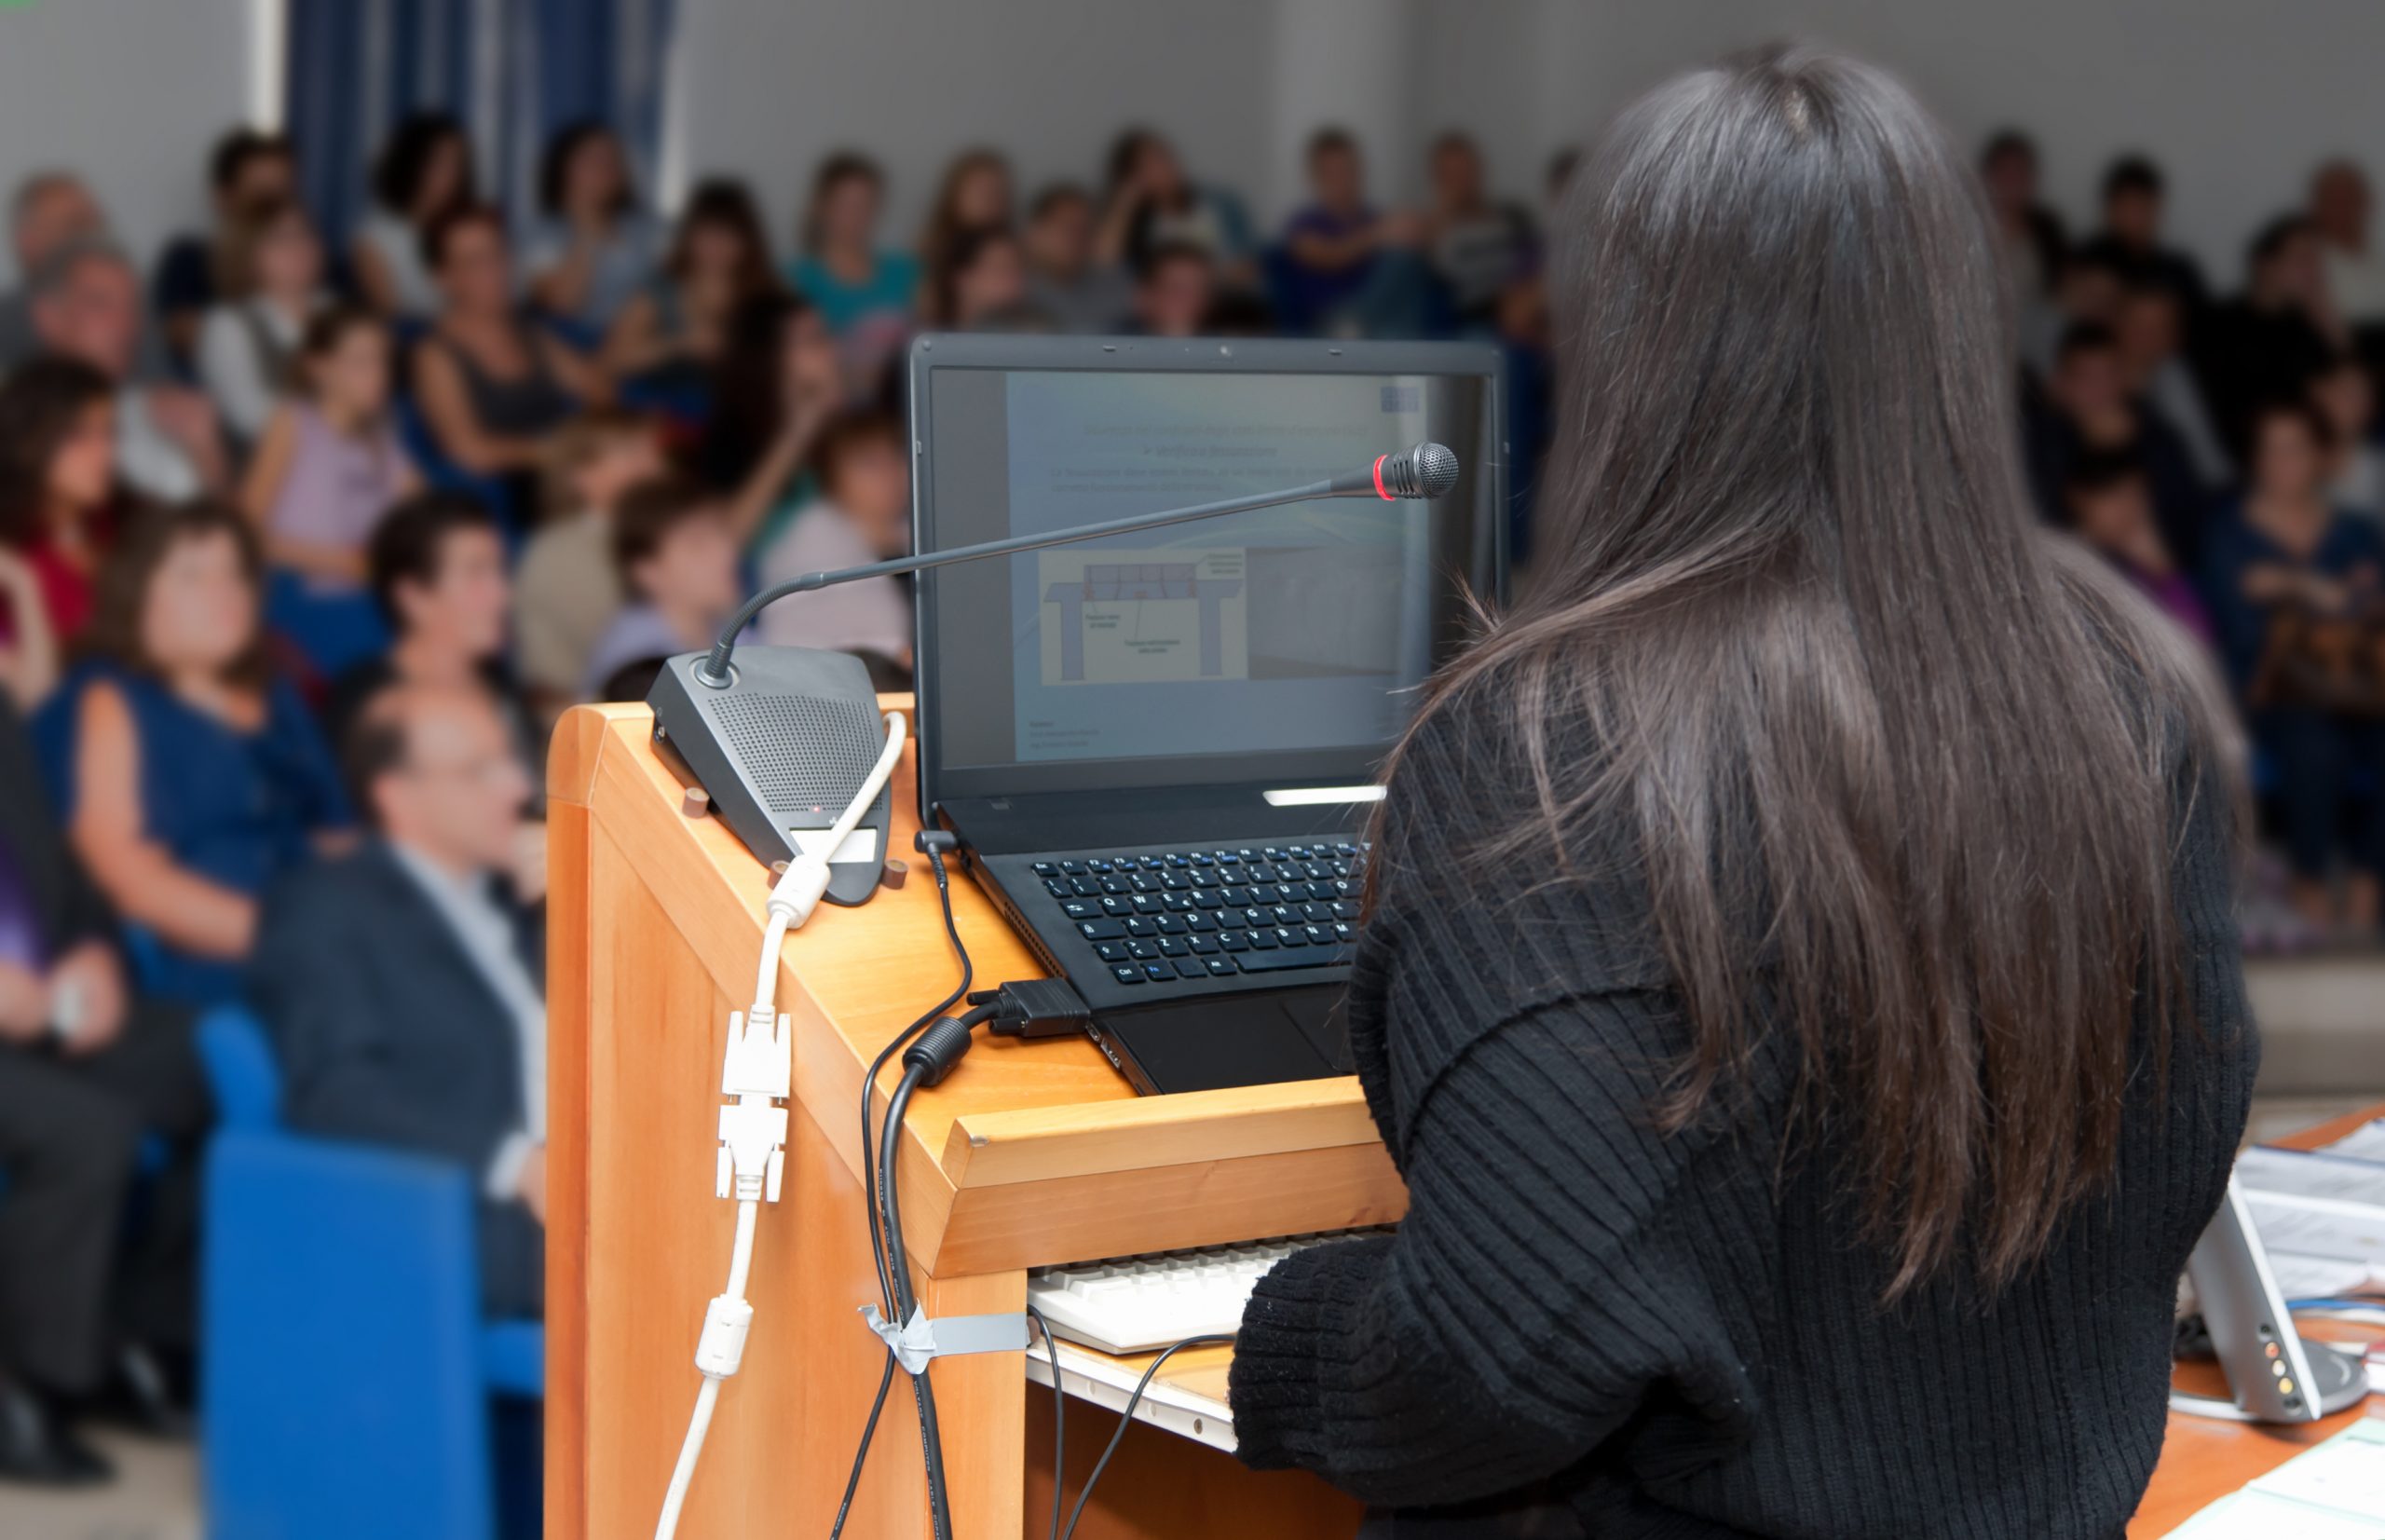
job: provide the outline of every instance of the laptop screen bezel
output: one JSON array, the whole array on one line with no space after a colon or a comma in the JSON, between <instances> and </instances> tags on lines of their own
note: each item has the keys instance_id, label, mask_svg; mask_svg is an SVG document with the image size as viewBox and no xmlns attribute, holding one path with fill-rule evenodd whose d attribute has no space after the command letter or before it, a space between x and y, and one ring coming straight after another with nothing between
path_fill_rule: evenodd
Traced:
<instances>
[{"instance_id":1,"label":"laptop screen bezel","mask_svg":"<svg viewBox=\"0 0 2385 1540\"><path fill-rule=\"evenodd\" d=\"M1478 490L1485 500L1476 517L1489 541L1489 599L1503 606L1506 596L1506 445L1500 352L1477 343L1327 341L1302 339L1188 339L932 334L915 337L908 351L914 551L938 549L933 456L934 375L938 370L1329 375L1424 375L1479 377L1492 443ZM937 806L954 800L1171 785L1240 784L1273 786L1327 785L1370 780L1390 743L1245 756L1229 783L1213 774L1193 777L1168 771L1182 756L955 767L946 763L936 710L942 663L934 570L917 576L915 671L920 806L923 824L934 826ZM1453 445L1464 461L1478 446Z\"/></svg>"}]
</instances>

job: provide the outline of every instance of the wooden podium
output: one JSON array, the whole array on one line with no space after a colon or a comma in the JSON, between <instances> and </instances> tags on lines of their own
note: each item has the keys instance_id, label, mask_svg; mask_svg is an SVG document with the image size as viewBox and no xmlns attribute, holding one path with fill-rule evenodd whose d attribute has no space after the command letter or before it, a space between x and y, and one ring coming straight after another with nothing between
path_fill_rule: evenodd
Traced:
<instances>
[{"instance_id":1,"label":"wooden podium","mask_svg":"<svg viewBox=\"0 0 2385 1540\"><path fill-rule=\"evenodd\" d=\"M749 1002L770 877L717 819L683 812L683 781L652 743L645 706L579 707L561 723L550 756L550 1171L546 1533L556 1540L649 1536L700 1383L691 1360L706 1302L726 1282L734 1206L713 1196L719 1076L729 1015ZM1021 1310L1030 1266L1387 1222L1402 1214L1406 1197L1352 1079L1139 1099L1087 1041L981 1041L953 1077L912 1102L899 1156L902 1211L920 1298L931 1316ZM909 856L916 818L908 757L896 774L893 852L912 861L909 882L856 910L825 906L784 947L779 1001L796 1023L795 1089L783 1201L761 1209L749 1296L756 1311L742 1372L726 1383L679 1533L690 1540L827 1534L884 1356L857 1311L877 1299L858 1167L860 1077L879 1048L958 982L925 860ZM1252 1473L1206 1446L1138 1424L1106 1474L1078 1532L1083 1540L1335 1540L1356 1531L1358 1506L1308 1476ZM1018 1540L1044 1534L1050 1508L1051 1402L1015 1353L941 1359L934 1372L957 1540ZM2131 1540L2157 1535L2355 1413L2286 1435L2178 1418ZM845 1531L858 1540L930 1534L915 1416L898 1375ZM967 877L954 874L953 908L981 988L1042 971ZM1068 1490L1074 1492L1115 1424L1115 1413L1070 1403ZM1220 1397L1229 1349L1171 1358L1165 1378Z\"/></svg>"}]
</instances>

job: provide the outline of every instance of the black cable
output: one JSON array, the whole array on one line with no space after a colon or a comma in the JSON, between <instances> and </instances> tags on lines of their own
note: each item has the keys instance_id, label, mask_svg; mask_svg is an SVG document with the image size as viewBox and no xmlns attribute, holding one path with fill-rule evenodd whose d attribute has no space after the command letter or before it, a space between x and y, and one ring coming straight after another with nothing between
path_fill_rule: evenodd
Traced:
<instances>
[{"instance_id":1,"label":"black cable","mask_svg":"<svg viewBox=\"0 0 2385 1540\"><path fill-rule=\"evenodd\" d=\"M1055 1411L1055 1444L1053 1459L1053 1492L1049 1540L1059 1540L1065 1466L1065 1395L1055 1339L1047 1321L1037 1308L1029 1303L1025 1312L1041 1332L1049 1360Z\"/></svg>"},{"instance_id":2,"label":"black cable","mask_svg":"<svg viewBox=\"0 0 2385 1540\"><path fill-rule=\"evenodd\" d=\"M894 1323L898 1328L910 1319L917 1304L909 1282L899 1210L899 1195L896 1168L903 1115L914 1092L927 1076L923 1067L909 1067L890 1097L879 1150L879 1190L884 1242L884 1264L893 1285ZM925 1462L933 1533L936 1540L951 1540L950 1516L937 1417L930 1371L931 1364L911 1376Z\"/></svg>"},{"instance_id":3,"label":"black cable","mask_svg":"<svg viewBox=\"0 0 2385 1540\"><path fill-rule=\"evenodd\" d=\"M861 1165L873 1261L879 1273L882 1309L891 1314L895 1304L881 1244L872 1148L871 1107L877 1075L888 1060L906 1043L965 998L973 981L973 962L958 931L950 896L949 879L941 849L930 845L925 852L932 865L947 941L961 966L961 980L948 995L892 1039L872 1061L863 1078L860 1100ZM896 1362L890 1348L874 1401L862 1431L830 1540L840 1538L892 1383Z\"/></svg>"},{"instance_id":4,"label":"black cable","mask_svg":"<svg viewBox=\"0 0 2385 1540\"><path fill-rule=\"evenodd\" d=\"M1089 1476L1059 1540L1073 1540L1078 1523L1100 1477L1119 1447L1133 1420L1133 1413L1159 1369L1175 1354L1188 1347L1229 1343L1235 1340L1232 1334L1212 1334L1188 1338L1174 1343L1158 1354L1142 1374L1127 1401L1118 1425Z\"/></svg>"}]
</instances>

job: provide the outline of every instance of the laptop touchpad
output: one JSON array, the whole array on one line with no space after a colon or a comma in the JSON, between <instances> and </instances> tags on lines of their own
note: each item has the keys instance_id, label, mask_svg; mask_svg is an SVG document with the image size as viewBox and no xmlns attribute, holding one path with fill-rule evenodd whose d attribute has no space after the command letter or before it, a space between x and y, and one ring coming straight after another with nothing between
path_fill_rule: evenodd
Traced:
<instances>
[{"instance_id":1,"label":"laptop touchpad","mask_svg":"<svg viewBox=\"0 0 2385 1540\"><path fill-rule=\"evenodd\" d=\"M1262 993L1197 998L1101 1013L1101 1024L1136 1060L1160 1092L1170 1093L1327 1077L1351 1072L1340 986L1321 986Z\"/></svg>"}]
</instances>

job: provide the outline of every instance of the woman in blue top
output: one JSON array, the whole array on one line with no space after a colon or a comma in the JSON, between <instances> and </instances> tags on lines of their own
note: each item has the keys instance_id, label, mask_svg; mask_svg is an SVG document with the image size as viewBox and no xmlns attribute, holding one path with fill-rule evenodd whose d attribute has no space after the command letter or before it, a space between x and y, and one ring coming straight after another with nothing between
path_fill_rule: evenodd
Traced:
<instances>
[{"instance_id":1,"label":"woman in blue top","mask_svg":"<svg viewBox=\"0 0 2385 1540\"><path fill-rule=\"evenodd\" d=\"M2283 610L2340 616L2378 605L2385 549L2374 525L2332 507L2325 489L2331 434L2325 422L2304 402L2282 402L2260 410L2252 428L2245 495L2211 532L2205 564L2207 596L2230 682L2241 699L2250 697L2269 643L2272 623ZM2249 727L2275 778L2282 825L2293 871L2293 903L2312 923L2373 935L2378 925L2379 878L2385 864L2385 723L2299 703L2248 702ZM2339 906L2329 881L2338 861L2350 869Z\"/></svg>"},{"instance_id":2,"label":"woman in blue top","mask_svg":"<svg viewBox=\"0 0 2385 1540\"><path fill-rule=\"evenodd\" d=\"M260 893L348 824L348 814L334 759L297 693L268 671L260 620L259 557L248 524L231 509L202 503L148 511L133 524L102 574L93 631L93 660L45 710L39 730L75 846L118 912L158 940L149 992L201 1005L231 997L252 942Z\"/></svg>"}]
</instances>

